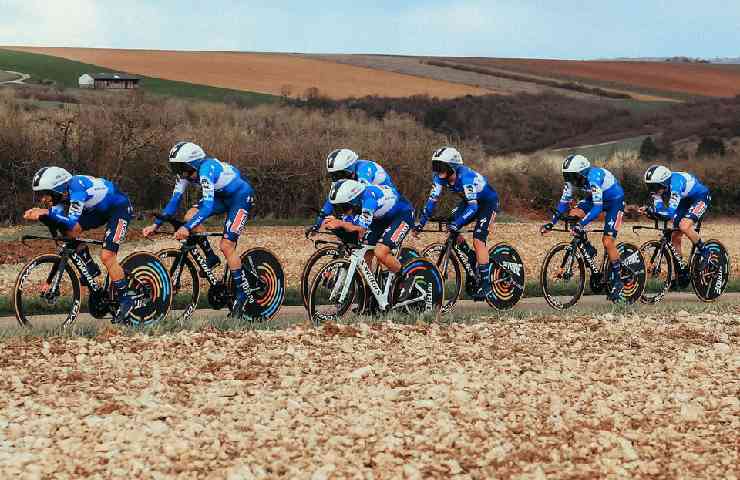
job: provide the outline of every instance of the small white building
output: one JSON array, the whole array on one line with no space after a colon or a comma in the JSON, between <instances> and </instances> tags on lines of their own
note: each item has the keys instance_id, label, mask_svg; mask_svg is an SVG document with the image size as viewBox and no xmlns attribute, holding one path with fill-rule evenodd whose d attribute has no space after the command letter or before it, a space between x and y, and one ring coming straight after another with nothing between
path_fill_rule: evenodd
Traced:
<instances>
[{"instance_id":1,"label":"small white building","mask_svg":"<svg viewBox=\"0 0 740 480\"><path fill-rule=\"evenodd\" d=\"M78 82L80 88L94 88L94 78L89 74L85 73L79 77Z\"/></svg>"}]
</instances>

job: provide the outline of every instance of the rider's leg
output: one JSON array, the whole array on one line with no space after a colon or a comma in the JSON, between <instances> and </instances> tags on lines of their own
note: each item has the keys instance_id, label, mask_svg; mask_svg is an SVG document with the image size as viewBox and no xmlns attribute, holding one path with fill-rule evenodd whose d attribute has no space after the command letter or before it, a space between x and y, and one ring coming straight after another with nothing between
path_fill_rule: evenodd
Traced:
<instances>
[{"instance_id":1,"label":"rider's leg","mask_svg":"<svg viewBox=\"0 0 740 480\"><path fill-rule=\"evenodd\" d=\"M378 259L379 263L386 267L390 271L394 273L398 273L401 269L401 265L399 261L392 253L390 247L379 242L374 249L374 256Z\"/></svg>"},{"instance_id":2,"label":"rider's leg","mask_svg":"<svg viewBox=\"0 0 740 480\"><path fill-rule=\"evenodd\" d=\"M386 267L390 271L397 274L401 268L400 261L391 253L391 249L400 248L403 241L413 225L413 209L409 208L401 212L393 218L371 225L369 234L367 236L369 244L377 238L378 240L374 253L379 263Z\"/></svg>"},{"instance_id":3,"label":"rider's leg","mask_svg":"<svg viewBox=\"0 0 740 480\"><path fill-rule=\"evenodd\" d=\"M609 270L608 274L610 291L608 296L613 300L617 300L621 295L623 287L623 283L621 279L621 263L616 239L623 220L624 203L623 199L617 199L605 204L604 209L605 214L604 231L602 238L602 245L604 246L609 262Z\"/></svg>"},{"instance_id":4,"label":"rider's leg","mask_svg":"<svg viewBox=\"0 0 740 480\"><path fill-rule=\"evenodd\" d=\"M248 297L249 282L245 279L240 256L237 252L237 242L245 226L252 203L251 189L245 190L236 194L236 200L229 207L224 226L224 231L219 246L225 257L227 264L232 276L232 284L235 294L235 302L232 309L232 315L241 316L242 310ZM220 204L214 211L224 211L226 205Z\"/></svg>"},{"instance_id":5,"label":"rider's leg","mask_svg":"<svg viewBox=\"0 0 740 480\"><path fill-rule=\"evenodd\" d=\"M108 272L115 299L119 301L119 308L114 317L113 322L124 322L132 311L134 306L134 300L128 290L128 283L126 279L122 268L118 261L117 256L120 245L125 239L127 229L133 213L131 205L127 202L125 205L121 205L108 220L106 234L103 247L100 254L100 258Z\"/></svg>"},{"instance_id":6,"label":"rider's leg","mask_svg":"<svg viewBox=\"0 0 740 480\"><path fill-rule=\"evenodd\" d=\"M487 239L498 209L498 199L479 204L475 227L473 233L473 248L475 252L477 264L477 274L480 279L479 291L476 296L479 300L481 296L487 296L492 294L492 289L490 277L490 260L487 245Z\"/></svg>"}]
</instances>

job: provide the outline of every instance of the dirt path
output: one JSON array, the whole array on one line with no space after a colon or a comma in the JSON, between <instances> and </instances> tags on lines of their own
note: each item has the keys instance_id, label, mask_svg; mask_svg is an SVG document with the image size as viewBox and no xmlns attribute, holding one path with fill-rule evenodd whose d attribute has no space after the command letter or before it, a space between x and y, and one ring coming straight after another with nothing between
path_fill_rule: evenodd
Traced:
<instances>
[{"instance_id":1,"label":"dirt path","mask_svg":"<svg viewBox=\"0 0 740 480\"><path fill-rule=\"evenodd\" d=\"M473 315L489 316L495 318L503 319L524 313L535 314L555 312L541 297L523 298L516 307L509 311L498 311L489 307L484 302L461 301L450 315L442 317L443 321L447 322ZM264 326L268 328L283 328L307 321L306 310L301 306L283 306L277 316ZM668 294L659 305L638 305L634 307L641 312L653 313L662 309L664 305L673 305L689 302L699 302L693 293L682 292ZM577 306L567 311L575 315L584 314L592 314L595 309L602 308L608 310L611 306L602 295L583 296ZM228 310L201 309L196 311L190 321L195 325L205 324L210 321L226 317ZM109 318L98 320L88 314L84 313L78 316L75 325L80 327L108 325ZM46 330L54 327L64 318L60 316L50 315L32 325L36 328ZM714 304L719 305L740 304L740 293L726 293ZM16 330L18 326L15 317L0 317L0 331Z\"/></svg>"},{"instance_id":2,"label":"dirt path","mask_svg":"<svg viewBox=\"0 0 740 480\"><path fill-rule=\"evenodd\" d=\"M5 73L17 76L18 77L11 80L0 81L0 85L7 84L23 84L26 80L30 78L30 75L23 73L12 71L4 71Z\"/></svg>"}]
</instances>

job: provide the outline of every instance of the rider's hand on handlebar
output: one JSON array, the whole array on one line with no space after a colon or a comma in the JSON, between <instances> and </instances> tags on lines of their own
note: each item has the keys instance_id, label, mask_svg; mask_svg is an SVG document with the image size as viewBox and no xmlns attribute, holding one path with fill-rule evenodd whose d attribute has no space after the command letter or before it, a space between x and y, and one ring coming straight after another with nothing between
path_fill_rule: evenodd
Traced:
<instances>
[{"instance_id":1,"label":"rider's hand on handlebar","mask_svg":"<svg viewBox=\"0 0 740 480\"><path fill-rule=\"evenodd\" d=\"M551 222L549 222L541 226L540 231L541 235L543 235L549 232L554 228L554 224Z\"/></svg>"},{"instance_id":2,"label":"rider's hand on handlebar","mask_svg":"<svg viewBox=\"0 0 740 480\"><path fill-rule=\"evenodd\" d=\"M36 221L42 216L49 214L49 210L44 208L32 208L24 212L23 218L27 220Z\"/></svg>"},{"instance_id":3,"label":"rider's hand on handlebar","mask_svg":"<svg viewBox=\"0 0 740 480\"><path fill-rule=\"evenodd\" d=\"M576 224L571 228L571 232L574 236L578 236L580 237L585 236L586 232L586 227L580 224Z\"/></svg>"},{"instance_id":4,"label":"rider's hand on handlebar","mask_svg":"<svg viewBox=\"0 0 740 480\"><path fill-rule=\"evenodd\" d=\"M180 227L174 234L174 238L177 240L184 240L188 238L190 234L190 232L187 228L183 227Z\"/></svg>"},{"instance_id":5,"label":"rider's hand on handlebar","mask_svg":"<svg viewBox=\"0 0 740 480\"><path fill-rule=\"evenodd\" d=\"M416 239L417 237L418 239L423 228L422 224L416 223L412 228L412 237Z\"/></svg>"},{"instance_id":6,"label":"rider's hand on handlebar","mask_svg":"<svg viewBox=\"0 0 740 480\"><path fill-rule=\"evenodd\" d=\"M158 230L158 225L154 224L153 224L146 227L142 230L142 235L146 238L148 238L154 233Z\"/></svg>"},{"instance_id":7,"label":"rider's hand on handlebar","mask_svg":"<svg viewBox=\"0 0 740 480\"><path fill-rule=\"evenodd\" d=\"M319 226L315 225L313 225L307 228L306 228L304 232L305 236L307 239L315 235L319 230Z\"/></svg>"}]
</instances>

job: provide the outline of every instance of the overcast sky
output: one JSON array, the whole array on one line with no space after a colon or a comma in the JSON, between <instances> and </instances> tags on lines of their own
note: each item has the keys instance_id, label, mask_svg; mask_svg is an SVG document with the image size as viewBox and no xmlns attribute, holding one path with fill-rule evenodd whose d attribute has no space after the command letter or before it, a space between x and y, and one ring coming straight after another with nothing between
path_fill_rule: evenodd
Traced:
<instances>
[{"instance_id":1,"label":"overcast sky","mask_svg":"<svg viewBox=\"0 0 740 480\"><path fill-rule=\"evenodd\" d=\"M0 0L0 45L66 46L195 50L229 50L327 53L364 53L590 59L595 58L664 56L683 55L695 57L740 57L740 0L418 0L334 1L276 0L272 1L230 0Z\"/></svg>"}]
</instances>

